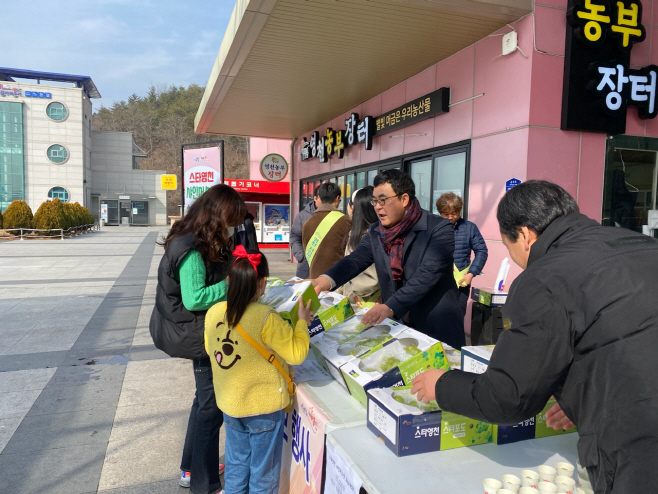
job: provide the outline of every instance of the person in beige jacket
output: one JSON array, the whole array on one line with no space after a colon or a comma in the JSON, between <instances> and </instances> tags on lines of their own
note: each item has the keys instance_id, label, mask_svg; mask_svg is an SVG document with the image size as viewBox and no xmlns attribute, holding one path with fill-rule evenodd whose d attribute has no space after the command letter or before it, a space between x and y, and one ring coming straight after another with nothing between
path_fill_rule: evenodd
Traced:
<instances>
[{"instance_id":1,"label":"person in beige jacket","mask_svg":"<svg viewBox=\"0 0 658 494\"><path fill-rule=\"evenodd\" d=\"M373 197L373 186L367 186L354 192L348 205L348 215L352 221L351 228L345 250L345 257L354 251L367 231L371 223L377 222L378 218L371 201ZM335 291L346 296L351 304L359 304L363 301L378 301L380 290L374 263L369 268Z\"/></svg>"},{"instance_id":2,"label":"person in beige jacket","mask_svg":"<svg viewBox=\"0 0 658 494\"><path fill-rule=\"evenodd\" d=\"M341 200L341 188L336 184L327 182L320 185L318 193L321 203L316 209L314 213L305 223L302 230L302 243L309 266L310 277L315 278L327 270L344 257L344 253L351 226L350 219L337 209Z\"/></svg>"}]
</instances>

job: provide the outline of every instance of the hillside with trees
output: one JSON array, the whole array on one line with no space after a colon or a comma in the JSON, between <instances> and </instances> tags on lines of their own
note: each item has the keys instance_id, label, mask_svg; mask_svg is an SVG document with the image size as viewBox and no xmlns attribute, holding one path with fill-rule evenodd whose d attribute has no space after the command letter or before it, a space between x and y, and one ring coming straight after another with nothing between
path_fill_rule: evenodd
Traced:
<instances>
[{"instance_id":1,"label":"hillside with trees","mask_svg":"<svg viewBox=\"0 0 658 494\"><path fill-rule=\"evenodd\" d=\"M125 101L115 102L110 108L102 107L93 114L93 130L132 132L136 143L148 156L140 160L140 169L162 170L178 176L179 190L167 192L168 215L178 215L179 209L182 183L181 178L181 143L199 143L199 147L204 147L203 142L224 139L226 177L234 178L249 178L249 146L247 138L234 136L200 135L194 133L194 119L204 92L204 88L193 84L186 88L173 86L151 86L147 95L143 97L134 94Z\"/></svg>"}]
</instances>

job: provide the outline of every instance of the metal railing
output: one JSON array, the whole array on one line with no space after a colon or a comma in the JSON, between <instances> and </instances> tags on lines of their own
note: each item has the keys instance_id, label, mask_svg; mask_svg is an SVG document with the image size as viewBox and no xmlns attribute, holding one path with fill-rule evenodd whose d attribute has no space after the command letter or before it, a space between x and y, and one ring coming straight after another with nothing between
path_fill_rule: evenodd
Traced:
<instances>
[{"instance_id":1,"label":"metal railing","mask_svg":"<svg viewBox=\"0 0 658 494\"><path fill-rule=\"evenodd\" d=\"M0 241L5 240L14 240L18 239L22 240L41 239L57 239L63 240L67 237L70 237L88 233L100 229L98 224L89 224L67 228L69 229L40 229L22 228L0 229L0 233L5 234L0 236ZM10 232L18 232L13 234Z\"/></svg>"}]
</instances>

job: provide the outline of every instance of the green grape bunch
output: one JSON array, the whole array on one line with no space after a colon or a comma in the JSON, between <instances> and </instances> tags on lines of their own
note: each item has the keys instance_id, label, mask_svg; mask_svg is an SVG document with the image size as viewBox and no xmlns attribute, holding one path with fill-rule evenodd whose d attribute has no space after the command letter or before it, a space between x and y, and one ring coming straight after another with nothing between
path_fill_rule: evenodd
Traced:
<instances>
[{"instance_id":1,"label":"green grape bunch","mask_svg":"<svg viewBox=\"0 0 658 494\"><path fill-rule=\"evenodd\" d=\"M429 403L425 403L418 399L416 395L411 393L411 389L407 386L402 388L396 388L392 390L391 395L395 401L413 407L417 408L423 412L431 412L441 410L435 400L430 401Z\"/></svg>"}]
</instances>

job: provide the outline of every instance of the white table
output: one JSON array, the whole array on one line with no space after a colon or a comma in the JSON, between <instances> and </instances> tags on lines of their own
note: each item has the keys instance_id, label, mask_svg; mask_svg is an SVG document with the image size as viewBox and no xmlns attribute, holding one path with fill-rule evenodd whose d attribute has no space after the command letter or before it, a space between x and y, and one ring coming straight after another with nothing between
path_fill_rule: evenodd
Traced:
<instances>
[{"instance_id":1,"label":"white table","mask_svg":"<svg viewBox=\"0 0 658 494\"><path fill-rule=\"evenodd\" d=\"M332 379L327 380L303 382L299 384L310 396L318 407L322 409L332 421L325 426L325 435L341 429L359 426L365 427L366 421L366 409L358 401L351 397L347 389L342 386Z\"/></svg>"},{"instance_id":2,"label":"white table","mask_svg":"<svg viewBox=\"0 0 658 494\"><path fill-rule=\"evenodd\" d=\"M510 473L520 477L521 470L547 464L554 467L557 462L566 461L575 465L577 458L576 446L578 434L574 433L504 445L488 444L402 457L397 457L365 425L348 429L337 430L327 435L327 439L364 481L363 487L370 494L456 494L460 493L479 494L483 492L482 479L489 477L500 479L505 474Z\"/></svg>"}]
</instances>

